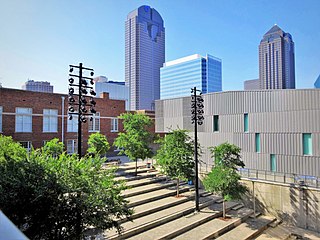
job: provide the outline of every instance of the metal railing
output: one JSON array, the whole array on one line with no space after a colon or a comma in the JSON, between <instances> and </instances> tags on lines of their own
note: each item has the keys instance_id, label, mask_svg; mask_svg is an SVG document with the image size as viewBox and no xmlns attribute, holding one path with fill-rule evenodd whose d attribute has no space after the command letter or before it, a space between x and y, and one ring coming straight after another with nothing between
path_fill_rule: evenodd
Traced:
<instances>
[{"instance_id":1,"label":"metal railing","mask_svg":"<svg viewBox=\"0 0 320 240\"><path fill-rule=\"evenodd\" d=\"M252 180L261 180L265 181L281 183L290 184L296 184L305 186L309 187L320 188L320 177L304 175L290 173L276 172L269 171L244 168L239 168L239 174L240 174L242 178L248 178ZM204 162L200 162L200 174L205 174L211 171L212 167L212 165L210 165Z\"/></svg>"}]
</instances>

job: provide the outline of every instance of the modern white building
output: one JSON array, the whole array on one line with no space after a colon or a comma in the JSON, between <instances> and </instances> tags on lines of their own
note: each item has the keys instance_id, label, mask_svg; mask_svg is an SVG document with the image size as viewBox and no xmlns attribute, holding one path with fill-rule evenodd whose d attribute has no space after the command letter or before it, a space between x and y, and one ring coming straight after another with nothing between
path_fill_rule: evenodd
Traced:
<instances>
[{"instance_id":1,"label":"modern white building","mask_svg":"<svg viewBox=\"0 0 320 240\"><path fill-rule=\"evenodd\" d=\"M244 88L245 92L247 90L259 90L260 88L260 83L259 79L255 79L251 80L248 80L244 81Z\"/></svg>"},{"instance_id":2,"label":"modern white building","mask_svg":"<svg viewBox=\"0 0 320 240\"><path fill-rule=\"evenodd\" d=\"M104 76L101 76L94 78L95 85L94 83L95 91L98 97L102 92L106 92L109 93L109 98L111 99L120 100L124 100L125 102L126 110L129 110L129 90L128 86L125 85L125 82L117 81L112 81L108 80L108 78Z\"/></svg>"},{"instance_id":3,"label":"modern white building","mask_svg":"<svg viewBox=\"0 0 320 240\"><path fill-rule=\"evenodd\" d=\"M129 88L130 98L130 110L140 110L138 109L154 110L154 101L160 98L160 69L165 61L165 31L163 19L158 12L154 9L144 5L133 11L128 14L125 24L125 80L126 84Z\"/></svg>"},{"instance_id":4,"label":"modern white building","mask_svg":"<svg viewBox=\"0 0 320 240\"><path fill-rule=\"evenodd\" d=\"M50 85L50 82L44 81L40 81L28 80L22 87L23 90L39 92L53 93L53 86Z\"/></svg>"},{"instance_id":5,"label":"modern white building","mask_svg":"<svg viewBox=\"0 0 320 240\"><path fill-rule=\"evenodd\" d=\"M259 48L259 69L260 89L295 89L295 76L294 43L290 34L285 32L275 24L263 37L260 43Z\"/></svg>"},{"instance_id":6,"label":"modern white building","mask_svg":"<svg viewBox=\"0 0 320 240\"><path fill-rule=\"evenodd\" d=\"M171 98L188 96L191 94L190 89L195 87L203 93L216 92L222 91L222 66L221 59L214 57L210 55L202 56L198 54L194 54L189 56L177 59L172 61L166 62L160 70L160 99L166 99Z\"/></svg>"}]
</instances>

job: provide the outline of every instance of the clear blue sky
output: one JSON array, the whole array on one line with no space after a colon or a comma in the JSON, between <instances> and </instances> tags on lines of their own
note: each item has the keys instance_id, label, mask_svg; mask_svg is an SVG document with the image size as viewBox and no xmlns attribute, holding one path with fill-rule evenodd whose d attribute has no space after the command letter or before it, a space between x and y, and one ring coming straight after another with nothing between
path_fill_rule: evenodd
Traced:
<instances>
[{"instance_id":1,"label":"clear blue sky","mask_svg":"<svg viewBox=\"0 0 320 240\"><path fill-rule=\"evenodd\" d=\"M166 31L166 61L197 53L204 55L208 53L222 59L223 90L243 90L243 80L258 78L258 46L263 35L276 23L286 32L290 32L295 43L296 84L297 88L312 88L314 82L320 73L320 0L187 0L159 0L155 1L123 0L0 0L0 81L4 87L15 88L20 88L27 79L42 80L50 81L54 86L54 92L67 92L68 65L83 62L85 66L95 68L95 76L104 75L114 80L124 80L124 23L129 12L144 4L156 9L164 19Z\"/></svg>"}]
</instances>

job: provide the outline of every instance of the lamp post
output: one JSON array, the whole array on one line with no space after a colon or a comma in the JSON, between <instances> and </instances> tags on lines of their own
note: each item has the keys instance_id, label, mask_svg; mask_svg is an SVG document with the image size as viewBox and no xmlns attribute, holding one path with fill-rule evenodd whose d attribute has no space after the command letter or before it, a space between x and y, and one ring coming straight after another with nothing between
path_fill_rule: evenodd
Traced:
<instances>
[{"instance_id":1,"label":"lamp post","mask_svg":"<svg viewBox=\"0 0 320 240\"><path fill-rule=\"evenodd\" d=\"M79 63L79 66L69 65L69 92L68 103L69 105L68 110L69 120L72 120L74 115L78 116L78 156L80 161L82 154L82 124L87 122L86 118L90 116L90 121L94 120L92 116L97 112L94 108L96 104L93 98L96 94L93 88L93 84L94 84L92 76L94 75L93 69L84 67L82 63ZM83 76L85 71L90 71L90 77ZM79 70L78 74L73 74L74 68ZM75 83L74 78L78 78L78 83ZM79 92L75 93L75 87L76 87ZM88 86L88 81L89 81L92 86ZM89 113L86 107L90 107ZM90 98L89 103L87 100L88 96ZM78 111L76 113L76 106ZM88 94L88 89L90 89Z\"/></svg>"},{"instance_id":2,"label":"lamp post","mask_svg":"<svg viewBox=\"0 0 320 240\"><path fill-rule=\"evenodd\" d=\"M204 106L203 103L202 92L194 87L195 88L191 88L191 116L192 124L194 124L194 135L195 139L194 144L194 149L195 169L195 209L198 213L200 211L199 204L199 200L198 171L198 149L197 134L197 130L198 132L197 126L203 124L204 116L203 118L204 109L203 111ZM199 96L196 92L200 92Z\"/></svg>"}]
</instances>

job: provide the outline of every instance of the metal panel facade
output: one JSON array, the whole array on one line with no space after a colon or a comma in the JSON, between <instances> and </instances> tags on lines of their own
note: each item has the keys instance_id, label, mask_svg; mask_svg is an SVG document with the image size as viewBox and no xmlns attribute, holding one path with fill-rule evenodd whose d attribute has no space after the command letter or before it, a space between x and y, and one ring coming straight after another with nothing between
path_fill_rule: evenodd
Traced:
<instances>
[{"instance_id":1,"label":"metal panel facade","mask_svg":"<svg viewBox=\"0 0 320 240\"><path fill-rule=\"evenodd\" d=\"M208 147L217 145L227 141L238 145L242 150L242 156L247 168L271 171L270 154L275 154L276 171L306 175L320 176L320 89L302 89L300 90L273 90L239 91L215 93L211 93L203 95L204 99L205 120L203 125L199 127L199 140L204 149L202 157L203 164L202 169L212 165L212 161ZM177 128L193 131L193 126L190 121L190 97L165 100L160 100L156 102L156 126L157 132L167 132L170 126L173 130ZM303 133L311 133L312 137L312 155L303 155ZM255 152L255 133L260 133L261 142L260 153ZM219 131L213 132L213 115L219 115ZM244 132L244 114L248 113L248 132Z\"/></svg>"}]
</instances>

